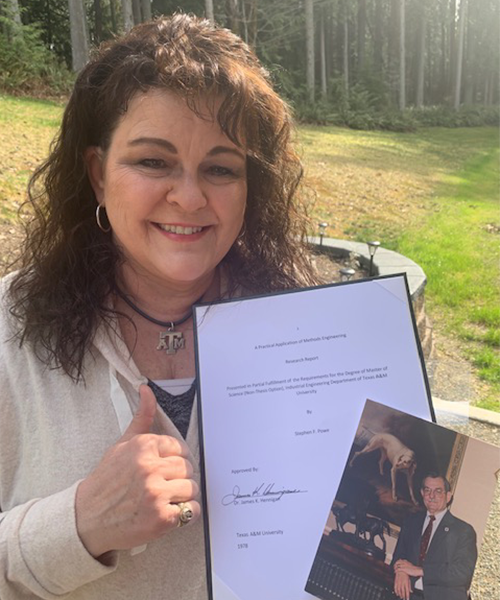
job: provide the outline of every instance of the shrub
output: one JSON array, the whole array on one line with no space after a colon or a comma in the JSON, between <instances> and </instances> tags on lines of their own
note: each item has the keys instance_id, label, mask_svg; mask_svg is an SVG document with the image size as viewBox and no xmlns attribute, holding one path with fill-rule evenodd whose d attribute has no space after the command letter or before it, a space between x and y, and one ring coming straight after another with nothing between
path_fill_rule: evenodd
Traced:
<instances>
[{"instance_id":1,"label":"shrub","mask_svg":"<svg viewBox=\"0 0 500 600\"><path fill-rule=\"evenodd\" d=\"M383 95L383 90L368 89L359 83L352 86L347 95L342 79L332 79L330 83L328 100L321 99L312 104L307 98L307 93L304 86L295 89L291 100L298 122L325 125L337 125L362 130L385 130L397 132L414 132L419 127L472 127L488 125L498 126L500 119L500 111L498 106L464 106L457 111L448 106L434 106L418 108L410 108L404 111L390 106L387 97Z\"/></svg>"},{"instance_id":2,"label":"shrub","mask_svg":"<svg viewBox=\"0 0 500 600\"><path fill-rule=\"evenodd\" d=\"M34 25L17 25L11 20L0 16L0 89L11 94L28 94L38 96L50 96L67 94L73 81L73 76L67 69L42 42L39 29Z\"/></svg>"},{"instance_id":3,"label":"shrub","mask_svg":"<svg viewBox=\"0 0 500 600\"><path fill-rule=\"evenodd\" d=\"M487 125L498 126L500 119L500 112L498 106L482 106L478 105L468 106L464 106L456 111L447 106L432 106L409 110L416 122L423 126L462 127L473 127Z\"/></svg>"}]
</instances>

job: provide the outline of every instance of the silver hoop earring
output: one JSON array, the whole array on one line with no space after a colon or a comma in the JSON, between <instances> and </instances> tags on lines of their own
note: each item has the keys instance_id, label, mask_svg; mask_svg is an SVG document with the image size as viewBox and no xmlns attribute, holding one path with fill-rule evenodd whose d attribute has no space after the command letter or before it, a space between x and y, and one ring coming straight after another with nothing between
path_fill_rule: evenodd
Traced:
<instances>
[{"instance_id":1,"label":"silver hoop earring","mask_svg":"<svg viewBox=\"0 0 500 600\"><path fill-rule=\"evenodd\" d=\"M111 227L109 224L107 228L103 227L101 220L101 218L100 209L104 207L98 203L97 209L96 207L96 212L95 217L96 215L96 221L99 228L103 233L107 233L111 231Z\"/></svg>"},{"instance_id":2,"label":"silver hoop earring","mask_svg":"<svg viewBox=\"0 0 500 600\"><path fill-rule=\"evenodd\" d=\"M241 228L235 241L241 243L243 243L244 238L246 235L246 222L244 221Z\"/></svg>"}]
</instances>

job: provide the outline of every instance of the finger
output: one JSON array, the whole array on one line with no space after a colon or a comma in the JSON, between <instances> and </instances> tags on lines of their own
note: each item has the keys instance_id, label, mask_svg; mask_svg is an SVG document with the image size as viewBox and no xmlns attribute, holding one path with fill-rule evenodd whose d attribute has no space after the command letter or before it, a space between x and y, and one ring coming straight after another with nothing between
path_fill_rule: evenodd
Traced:
<instances>
[{"instance_id":1,"label":"finger","mask_svg":"<svg viewBox=\"0 0 500 600\"><path fill-rule=\"evenodd\" d=\"M405 600L409 600L411 591L409 579L405 579L403 586Z\"/></svg>"},{"instance_id":2,"label":"finger","mask_svg":"<svg viewBox=\"0 0 500 600\"><path fill-rule=\"evenodd\" d=\"M140 400L139 407L131 422L122 436L119 442L125 442L140 434L145 434L149 433L156 411L156 399L151 389L146 385L141 385L139 390L140 394Z\"/></svg>"},{"instance_id":3,"label":"finger","mask_svg":"<svg viewBox=\"0 0 500 600\"><path fill-rule=\"evenodd\" d=\"M396 576L394 584L394 589L395 593L398 597L402 597L402 588L400 580L400 578Z\"/></svg>"},{"instance_id":4,"label":"finger","mask_svg":"<svg viewBox=\"0 0 500 600\"><path fill-rule=\"evenodd\" d=\"M192 501L199 493L199 486L194 480L188 479L179 479L166 482L162 496L166 504L175 504L179 502L185 502Z\"/></svg>"},{"instance_id":5,"label":"finger","mask_svg":"<svg viewBox=\"0 0 500 600\"><path fill-rule=\"evenodd\" d=\"M160 435L162 436L158 436L158 451L160 456L163 457L177 456L186 458L189 454L189 450L187 444L183 441L174 437L165 435Z\"/></svg>"},{"instance_id":6,"label":"finger","mask_svg":"<svg viewBox=\"0 0 500 600\"><path fill-rule=\"evenodd\" d=\"M180 456L168 456L170 457L160 458L161 462L157 472L166 480L185 479L189 479L192 477L194 470L192 464L186 459Z\"/></svg>"},{"instance_id":7,"label":"finger","mask_svg":"<svg viewBox=\"0 0 500 600\"><path fill-rule=\"evenodd\" d=\"M192 517L187 524L189 524L197 520L201 513L201 508L199 503L193 500L188 502L182 502L183 505L188 508L192 511ZM170 511L172 515L172 521L175 526L178 527L180 522L181 507L176 503L170 503Z\"/></svg>"}]
</instances>

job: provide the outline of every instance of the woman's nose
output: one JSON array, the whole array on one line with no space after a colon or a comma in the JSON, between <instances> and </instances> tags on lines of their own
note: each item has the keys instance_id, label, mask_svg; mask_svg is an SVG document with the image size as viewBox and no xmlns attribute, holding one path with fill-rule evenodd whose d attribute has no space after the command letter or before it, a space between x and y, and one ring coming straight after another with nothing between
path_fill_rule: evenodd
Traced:
<instances>
[{"instance_id":1,"label":"woman's nose","mask_svg":"<svg viewBox=\"0 0 500 600\"><path fill-rule=\"evenodd\" d=\"M207 199L204 191L197 177L184 172L174 179L170 188L166 196L167 202L174 204L186 212L193 212L199 210L207 205Z\"/></svg>"}]
</instances>

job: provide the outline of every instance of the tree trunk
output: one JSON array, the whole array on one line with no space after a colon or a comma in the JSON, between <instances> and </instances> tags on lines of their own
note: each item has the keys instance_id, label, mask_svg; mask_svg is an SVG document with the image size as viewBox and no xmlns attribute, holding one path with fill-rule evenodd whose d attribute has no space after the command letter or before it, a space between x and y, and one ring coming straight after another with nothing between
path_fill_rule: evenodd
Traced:
<instances>
[{"instance_id":1,"label":"tree trunk","mask_svg":"<svg viewBox=\"0 0 500 600\"><path fill-rule=\"evenodd\" d=\"M333 38L332 40L334 48L334 71L343 74L344 71L343 62L344 27L344 18L343 5L339 3L333 16L332 33Z\"/></svg>"},{"instance_id":2,"label":"tree trunk","mask_svg":"<svg viewBox=\"0 0 500 600\"><path fill-rule=\"evenodd\" d=\"M52 14L52 8L50 0L46 0L46 23L47 41L47 45L51 46L53 41Z\"/></svg>"},{"instance_id":3,"label":"tree trunk","mask_svg":"<svg viewBox=\"0 0 500 600\"><path fill-rule=\"evenodd\" d=\"M151 4L151 0L141 0L141 5L143 21L147 21L151 20L152 16Z\"/></svg>"},{"instance_id":4,"label":"tree trunk","mask_svg":"<svg viewBox=\"0 0 500 600\"><path fill-rule=\"evenodd\" d=\"M406 63L405 40L405 0L400 0L400 15L399 38L399 107L402 112L406 107Z\"/></svg>"},{"instance_id":5,"label":"tree trunk","mask_svg":"<svg viewBox=\"0 0 500 600\"><path fill-rule=\"evenodd\" d=\"M387 71L387 78L391 92L392 100L398 102L399 90L399 63L400 59L399 52L399 44L400 46L399 34L400 24L399 26L400 17L399 13L400 9L400 0L390 0L389 28L388 35Z\"/></svg>"},{"instance_id":6,"label":"tree trunk","mask_svg":"<svg viewBox=\"0 0 500 600\"><path fill-rule=\"evenodd\" d=\"M441 25L441 67L440 72L439 83L436 87L438 88L438 95L441 103L447 96L449 87L448 83L447 60L446 28L445 23L444 22Z\"/></svg>"},{"instance_id":7,"label":"tree trunk","mask_svg":"<svg viewBox=\"0 0 500 600\"><path fill-rule=\"evenodd\" d=\"M366 0L358 0L357 27L357 61L358 77L365 67L365 58L366 36Z\"/></svg>"},{"instance_id":8,"label":"tree trunk","mask_svg":"<svg viewBox=\"0 0 500 600\"><path fill-rule=\"evenodd\" d=\"M84 7L82 0L69 0L68 7L69 5L70 28L72 51L72 67L74 72L80 71L86 63L88 59L89 48L86 24L86 17Z\"/></svg>"},{"instance_id":9,"label":"tree trunk","mask_svg":"<svg viewBox=\"0 0 500 600\"><path fill-rule=\"evenodd\" d=\"M249 34L248 29L248 23L246 15L246 5L245 0L241 0L242 23L243 33L242 38L243 36L244 41L248 44L248 38Z\"/></svg>"},{"instance_id":10,"label":"tree trunk","mask_svg":"<svg viewBox=\"0 0 500 600\"><path fill-rule=\"evenodd\" d=\"M122 14L123 28L125 32L129 31L133 27L134 21L133 19L132 0L122 0Z\"/></svg>"},{"instance_id":11,"label":"tree trunk","mask_svg":"<svg viewBox=\"0 0 500 600\"><path fill-rule=\"evenodd\" d=\"M349 22L347 10L347 0L344 0L344 45L342 55L342 59L344 75L344 90L347 99L349 96Z\"/></svg>"},{"instance_id":12,"label":"tree trunk","mask_svg":"<svg viewBox=\"0 0 500 600\"><path fill-rule=\"evenodd\" d=\"M426 17L425 0L420 0L421 4L420 8L421 12L420 26L418 44L417 82L416 91L416 106L419 108L423 106L424 102L424 86L425 70L426 28Z\"/></svg>"},{"instance_id":13,"label":"tree trunk","mask_svg":"<svg viewBox=\"0 0 500 600\"><path fill-rule=\"evenodd\" d=\"M442 63L432 59L432 52L426 52L426 70L427 74L426 89L426 100L428 104L435 104L438 97L440 102L441 97L438 93L438 88L439 82L442 82L442 74L441 76ZM441 45L442 41L437 32L437 28L433 27L428 27L427 36L427 48L437 48Z\"/></svg>"},{"instance_id":14,"label":"tree trunk","mask_svg":"<svg viewBox=\"0 0 500 600\"><path fill-rule=\"evenodd\" d=\"M315 73L314 66L315 68L314 45L314 13L313 0L305 0L305 6L306 39L307 61L307 65L306 78L308 95L311 102L314 102L315 96Z\"/></svg>"},{"instance_id":15,"label":"tree trunk","mask_svg":"<svg viewBox=\"0 0 500 600\"><path fill-rule=\"evenodd\" d=\"M322 17L320 25L320 55L321 77L321 91L322 97L326 102L327 96L327 77L326 54L326 38L325 34L326 20L325 8L323 6L322 11Z\"/></svg>"},{"instance_id":16,"label":"tree trunk","mask_svg":"<svg viewBox=\"0 0 500 600\"><path fill-rule=\"evenodd\" d=\"M17 25L21 25L21 15L18 0L8 0L8 15Z\"/></svg>"},{"instance_id":17,"label":"tree trunk","mask_svg":"<svg viewBox=\"0 0 500 600\"><path fill-rule=\"evenodd\" d=\"M141 0L132 0L132 5L133 21L134 25L136 25L142 22L141 7Z\"/></svg>"},{"instance_id":18,"label":"tree trunk","mask_svg":"<svg viewBox=\"0 0 500 600\"><path fill-rule=\"evenodd\" d=\"M456 66L455 89L453 106L455 110L458 110L460 106L462 75L464 41L464 39L466 12L466 0L460 0L459 32Z\"/></svg>"},{"instance_id":19,"label":"tree trunk","mask_svg":"<svg viewBox=\"0 0 500 600\"><path fill-rule=\"evenodd\" d=\"M383 26L383 6L381 0L376 0L374 10L374 34L373 45L374 67L377 74L382 74L383 70L383 43L384 39Z\"/></svg>"},{"instance_id":20,"label":"tree trunk","mask_svg":"<svg viewBox=\"0 0 500 600\"><path fill-rule=\"evenodd\" d=\"M258 23L257 19L258 13L258 0L244 0L246 7L245 11L248 25L248 42L251 47L255 49L257 44L257 35L258 31L257 27Z\"/></svg>"},{"instance_id":21,"label":"tree trunk","mask_svg":"<svg viewBox=\"0 0 500 600\"><path fill-rule=\"evenodd\" d=\"M228 23L229 27L234 33L239 34L240 32L240 26L239 28L240 23L238 7L238 0L227 0L228 14Z\"/></svg>"},{"instance_id":22,"label":"tree trunk","mask_svg":"<svg viewBox=\"0 0 500 600\"><path fill-rule=\"evenodd\" d=\"M98 45L102 40L102 35L103 29L102 24L102 9L101 0L93 0L94 11L95 17L95 41Z\"/></svg>"},{"instance_id":23,"label":"tree trunk","mask_svg":"<svg viewBox=\"0 0 500 600\"><path fill-rule=\"evenodd\" d=\"M22 38L23 34L22 25L18 0L0 0L0 17L4 17L4 20L0 19L0 30L6 37L10 43L15 38Z\"/></svg>"},{"instance_id":24,"label":"tree trunk","mask_svg":"<svg viewBox=\"0 0 500 600\"><path fill-rule=\"evenodd\" d=\"M495 90L498 86L499 82L497 80L495 83L496 76L494 72L491 72L490 76L487 79L487 87L485 95L486 101L486 106L492 106L494 102Z\"/></svg>"},{"instance_id":25,"label":"tree trunk","mask_svg":"<svg viewBox=\"0 0 500 600\"><path fill-rule=\"evenodd\" d=\"M116 0L110 0L110 7L111 25L113 33L117 33L118 31L116 16Z\"/></svg>"},{"instance_id":26,"label":"tree trunk","mask_svg":"<svg viewBox=\"0 0 500 600\"><path fill-rule=\"evenodd\" d=\"M484 93L483 103L486 107L488 105L489 87L489 77L486 77L484 83L484 88L483 95Z\"/></svg>"},{"instance_id":27,"label":"tree trunk","mask_svg":"<svg viewBox=\"0 0 500 600\"><path fill-rule=\"evenodd\" d=\"M213 0L205 0L205 14L207 19L214 23L215 21L214 17L214 13Z\"/></svg>"},{"instance_id":28,"label":"tree trunk","mask_svg":"<svg viewBox=\"0 0 500 600\"><path fill-rule=\"evenodd\" d=\"M344 87L346 98L349 96L350 79L349 74L349 26L347 6L347 0L344 0L343 5L344 10L343 11L343 65L344 83Z\"/></svg>"},{"instance_id":29,"label":"tree trunk","mask_svg":"<svg viewBox=\"0 0 500 600\"><path fill-rule=\"evenodd\" d=\"M466 47L464 67L464 80L465 84L464 89L464 101L465 105L470 105L474 104L476 84L476 78L479 65L475 64L476 39L474 33L474 8L478 8L471 3L468 7L465 37Z\"/></svg>"},{"instance_id":30,"label":"tree trunk","mask_svg":"<svg viewBox=\"0 0 500 600\"><path fill-rule=\"evenodd\" d=\"M450 99L453 95L454 89L454 80L456 69L456 11L457 7L456 0L451 0L450 4L449 21L449 51L448 55L449 59L448 72L448 92Z\"/></svg>"}]
</instances>

